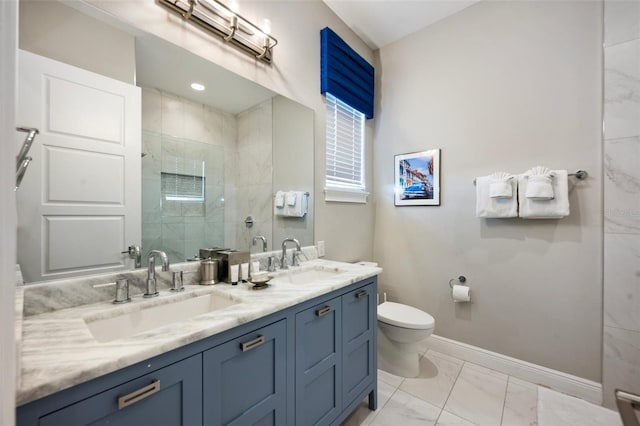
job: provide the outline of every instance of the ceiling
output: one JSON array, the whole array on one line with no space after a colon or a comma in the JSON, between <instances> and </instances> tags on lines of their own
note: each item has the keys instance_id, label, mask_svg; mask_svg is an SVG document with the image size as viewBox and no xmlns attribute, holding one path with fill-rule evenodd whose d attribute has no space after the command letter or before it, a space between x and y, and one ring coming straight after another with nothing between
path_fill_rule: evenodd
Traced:
<instances>
[{"instance_id":1,"label":"ceiling","mask_svg":"<svg viewBox=\"0 0 640 426\"><path fill-rule=\"evenodd\" d=\"M241 112L274 96L275 93L186 50L151 35L146 34L135 37L136 58L136 84L145 87L156 88L234 114ZM195 91L189 86L194 82L202 84L207 88L200 92Z\"/></svg>"},{"instance_id":2,"label":"ceiling","mask_svg":"<svg viewBox=\"0 0 640 426\"><path fill-rule=\"evenodd\" d=\"M323 0L368 46L374 50L385 46L459 11L479 1L480 0Z\"/></svg>"}]
</instances>

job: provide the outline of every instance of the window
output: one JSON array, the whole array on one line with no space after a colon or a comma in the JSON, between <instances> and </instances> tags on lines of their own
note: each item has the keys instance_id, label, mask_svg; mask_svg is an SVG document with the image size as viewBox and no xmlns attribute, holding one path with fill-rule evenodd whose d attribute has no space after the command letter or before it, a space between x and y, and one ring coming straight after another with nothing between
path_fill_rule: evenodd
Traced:
<instances>
[{"instance_id":1,"label":"window","mask_svg":"<svg viewBox=\"0 0 640 426\"><path fill-rule=\"evenodd\" d=\"M364 171L364 129L365 115L327 93L326 98L326 195L325 200L330 201L355 202L366 202L365 182Z\"/></svg>"},{"instance_id":2,"label":"window","mask_svg":"<svg viewBox=\"0 0 640 426\"><path fill-rule=\"evenodd\" d=\"M164 199L168 201L173 201L203 203L205 202L205 162L201 160L196 160L171 156L167 156L162 163L164 169L161 173L161 193Z\"/></svg>"},{"instance_id":3,"label":"window","mask_svg":"<svg viewBox=\"0 0 640 426\"><path fill-rule=\"evenodd\" d=\"M165 200L172 201L198 202L201 203L205 201L205 180L203 176L186 175L161 172L161 190Z\"/></svg>"}]
</instances>

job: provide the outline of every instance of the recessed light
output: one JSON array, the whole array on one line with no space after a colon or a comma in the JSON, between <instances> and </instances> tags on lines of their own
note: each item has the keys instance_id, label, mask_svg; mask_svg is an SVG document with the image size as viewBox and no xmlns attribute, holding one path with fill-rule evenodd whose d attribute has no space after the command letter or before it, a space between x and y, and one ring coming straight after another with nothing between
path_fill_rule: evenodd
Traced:
<instances>
[{"instance_id":1,"label":"recessed light","mask_svg":"<svg viewBox=\"0 0 640 426\"><path fill-rule=\"evenodd\" d=\"M192 89L198 91L203 91L205 90L205 86L199 83L192 83L191 86Z\"/></svg>"}]
</instances>

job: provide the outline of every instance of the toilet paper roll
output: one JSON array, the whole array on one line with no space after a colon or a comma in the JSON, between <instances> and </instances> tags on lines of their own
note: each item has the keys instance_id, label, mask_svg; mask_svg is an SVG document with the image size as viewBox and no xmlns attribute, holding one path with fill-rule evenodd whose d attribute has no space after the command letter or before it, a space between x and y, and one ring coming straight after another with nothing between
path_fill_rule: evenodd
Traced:
<instances>
[{"instance_id":1,"label":"toilet paper roll","mask_svg":"<svg viewBox=\"0 0 640 426\"><path fill-rule=\"evenodd\" d=\"M452 290L452 297L455 303L456 302L469 302L470 300L470 289L468 286L458 285L453 285Z\"/></svg>"}]
</instances>

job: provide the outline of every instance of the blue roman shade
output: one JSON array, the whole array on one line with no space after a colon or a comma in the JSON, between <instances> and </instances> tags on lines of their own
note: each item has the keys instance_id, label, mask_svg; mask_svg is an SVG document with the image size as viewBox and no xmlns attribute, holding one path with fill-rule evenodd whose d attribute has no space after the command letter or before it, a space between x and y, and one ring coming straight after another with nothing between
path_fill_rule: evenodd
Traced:
<instances>
[{"instance_id":1,"label":"blue roman shade","mask_svg":"<svg viewBox=\"0 0 640 426\"><path fill-rule=\"evenodd\" d=\"M326 27L321 32L321 93L324 94L328 92L353 108L363 113L367 119L373 118L374 104L374 67L359 55L330 28Z\"/></svg>"}]
</instances>

